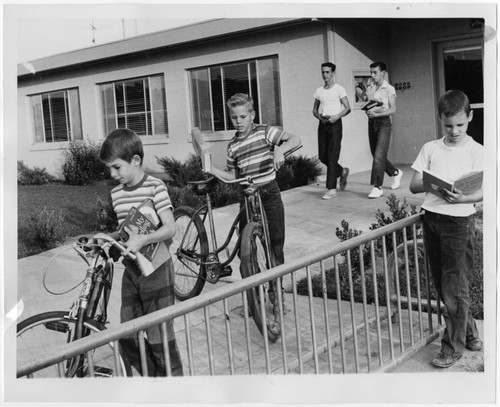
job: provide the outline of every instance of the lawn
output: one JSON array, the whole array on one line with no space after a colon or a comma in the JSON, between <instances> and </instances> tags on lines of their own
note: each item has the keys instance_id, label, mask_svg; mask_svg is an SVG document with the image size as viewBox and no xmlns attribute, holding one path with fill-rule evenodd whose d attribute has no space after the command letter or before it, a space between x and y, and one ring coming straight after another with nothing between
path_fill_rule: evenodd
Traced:
<instances>
[{"instance_id":1,"label":"lawn","mask_svg":"<svg viewBox=\"0 0 500 407\"><path fill-rule=\"evenodd\" d=\"M96 213L98 196L106 202L113 186L111 181L109 182L102 182L87 186L73 186L55 183L40 185L18 185L18 230L22 230L25 225L26 219L44 208L48 210L62 210L64 217L64 229L67 237L90 234L96 230L97 224Z\"/></svg>"}]
</instances>

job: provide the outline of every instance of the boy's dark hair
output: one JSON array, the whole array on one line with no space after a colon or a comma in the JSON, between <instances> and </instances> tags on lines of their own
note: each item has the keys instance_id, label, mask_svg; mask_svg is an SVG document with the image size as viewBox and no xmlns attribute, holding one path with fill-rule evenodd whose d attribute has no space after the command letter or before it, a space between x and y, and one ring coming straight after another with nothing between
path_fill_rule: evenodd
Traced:
<instances>
[{"instance_id":1,"label":"boy's dark hair","mask_svg":"<svg viewBox=\"0 0 500 407\"><path fill-rule=\"evenodd\" d=\"M387 71L386 65L385 63L380 61L377 61L370 64L370 68L374 68L379 67L380 71Z\"/></svg>"},{"instance_id":2,"label":"boy's dark hair","mask_svg":"<svg viewBox=\"0 0 500 407\"><path fill-rule=\"evenodd\" d=\"M443 116L450 117L455 115L463 111L469 117L471 110L470 103L468 98L466 94L461 91L457 90L449 90L442 95L439 100L438 105L438 111L439 117Z\"/></svg>"},{"instance_id":3,"label":"boy's dark hair","mask_svg":"<svg viewBox=\"0 0 500 407\"><path fill-rule=\"evenodd\" d=\"M326 62L321 64L321 68L326 67L327 67L331 68L332 72L335 72L336 68L336 65L330 62Z\"/></svg>"},{"instance_id":4,"label":"boy's dark hair","mask_svg":"<svg viewBox=\"0 0 500 407\"><path fill-rule=\"evenodd\" d=\"M254 111L254 102L252 98L248 94L240 93L235 93L227 102L227 104L228 108L232 108L238 106L242 106L246 105L249 111L252 112Z\"/></svg>"},{"instance_id":5,"label":"boy's dark hair","mask_svg":"<svg viewBox=\"0 0 500 407\"><path fill-rule=\"evenodd\" d=\"M120 128L111 132L102 143L99 155L100 160L104 162L110 162L117 159L121 159L130 163L135 154L139 156L142 164L144 155L144 152L142 142L139 136L132 130L125 128Z\"/></svg>"}]
</instances>

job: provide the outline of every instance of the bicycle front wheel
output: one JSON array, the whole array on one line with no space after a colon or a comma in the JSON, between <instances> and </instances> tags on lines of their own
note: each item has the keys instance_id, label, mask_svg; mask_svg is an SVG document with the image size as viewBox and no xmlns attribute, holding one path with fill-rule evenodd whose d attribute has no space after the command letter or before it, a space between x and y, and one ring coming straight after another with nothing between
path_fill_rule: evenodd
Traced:
<instances>
[{"instance_id":1,"label":"bicycle front wheel","mask_svg":"<svg viewBox=\"0 0 500 407\"><path fill-rule=\"evenodd\" d=\"M76 328L76 320L69 317L68 312L62 311L54 311L35 315L17 324L17 361L19 367L41 358L48 351L73 341ZM120 355L118 359L118 367L115 366L114 343L109 343L84 354L34 372L31 377L36 378L75 377L90 377L88 357L92 357L95 378L96 377L132 376L130 367L126 366ZM106 329L91 319L85 319L83 326L87 335L91 335Z\"/></svg>"},{"instance_id":2,"label":"bicycle front wheel","mask_svg":"<svg viewBox=\"0 0 500 407\"><path fill-rule=\"evenodd\" d=\"M204 286L206 279L206 269L203 263L205 257L209 250L207 236L204 224L201 219L192 208L182 206L174 209L174 217L176 225L176 233L170 248L171 250L175 273L174 292L177 299L181 301L194 297L200 294Z\"/></svg>"},{"instance_id":3,"label":"bicycle front wheel","mask_svg":"<svg viewBox=\"0 0 500 407\"><path fill-rule=\"evenodd\" d=\"M263 227L260 223L252 222L245 226L242 234L241 247L241 273L243 278L246 278L269 269L273 267L273 255L268 250L265 240ZM267 329L267 334L268 338L271 342L275 342L280 336L281 330L279 308L277 301L278 296L275 294L275 304L269 299L269 289L274 285L273 291L277 293L276 281L272 281L263 285L264 296L264 313L262 310L259 292L259 287L254 287L247 292L249 306L254 320L261 334L264 334L264 329Z\"/></svg>"}]
</instances>

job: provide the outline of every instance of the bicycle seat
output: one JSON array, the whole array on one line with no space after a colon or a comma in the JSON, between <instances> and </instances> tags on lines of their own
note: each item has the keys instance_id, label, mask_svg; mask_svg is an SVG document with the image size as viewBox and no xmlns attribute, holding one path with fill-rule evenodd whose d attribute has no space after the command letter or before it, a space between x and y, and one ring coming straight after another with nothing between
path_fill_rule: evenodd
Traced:
<instances>
[{"instance_id":1,"label":"bicycle seat","mask_svg":"<svg viewBox=\"0 0 500 407\"><path fill-rule=\"evenodd\" d=\"M195 181L188 181L188 185L191 185L194 193L198 195L204 195L213 191L214 186L217 184L217 179L213 176L209 176L207 179Z\"/></svg>"}]
</instances>

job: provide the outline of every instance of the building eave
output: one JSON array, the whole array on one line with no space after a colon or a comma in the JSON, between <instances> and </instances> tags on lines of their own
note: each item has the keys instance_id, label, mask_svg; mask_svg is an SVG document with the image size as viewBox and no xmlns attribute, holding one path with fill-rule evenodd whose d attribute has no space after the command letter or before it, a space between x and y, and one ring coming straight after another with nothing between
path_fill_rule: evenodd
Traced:
<instances>
[{"instance_id":1,"label":"building eave","mask_svg":"<svg viewBox=\"0 0 500 407\"><path fill-rule=\"evenodd\" d=\"M289 24L295 24L308 19L270 18L258 18L256 19L222 19L210 20L176 28L138 36L87 48L72 51L18 64L17 74L18 78L35 75L44 72L70 68L105 60L162 49L166 49L224 37L226 36L267 29Z\"/></svg>"}]
</instances>

